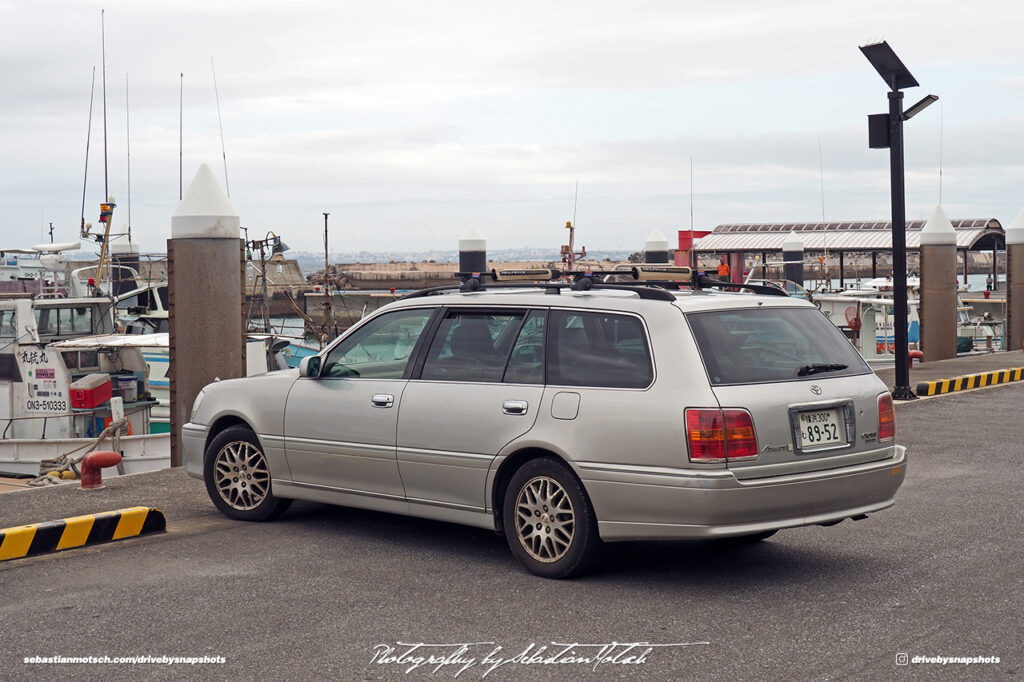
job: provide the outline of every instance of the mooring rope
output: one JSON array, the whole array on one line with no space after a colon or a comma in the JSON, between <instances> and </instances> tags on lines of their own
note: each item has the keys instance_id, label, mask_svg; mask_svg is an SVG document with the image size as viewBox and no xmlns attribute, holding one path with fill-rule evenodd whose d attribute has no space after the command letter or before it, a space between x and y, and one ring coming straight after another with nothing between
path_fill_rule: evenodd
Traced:
<instances>
[{"instance_id":1,"label":"mooring rope","mask_svg":"<svg viewBox=\"0 0 1024 682\"><path fill-rule=\"evenodd\" d=\"M100 435L90 443L78 447L55 458L42 460L40 464L40 475L28 482L29 486L44 486L63 483L66 479L61 478L61 474L67 471L73 472L76 479L82 477L78 466L88 453L94 451L99 444L108 437L112 438L113 450L119 452L119 441L122 428L127 428L128 421L125 417L106 427ZM78 454L82 450L87 451Z\"/></svg>"}]
</instances>

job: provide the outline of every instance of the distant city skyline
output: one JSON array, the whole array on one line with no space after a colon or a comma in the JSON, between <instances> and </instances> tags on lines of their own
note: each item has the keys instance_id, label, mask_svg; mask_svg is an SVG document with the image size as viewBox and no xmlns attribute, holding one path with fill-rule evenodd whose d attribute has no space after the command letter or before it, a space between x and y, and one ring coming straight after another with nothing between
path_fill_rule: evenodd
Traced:
<instances>
[{"instance_id":1,"label":"distant city skyline","mask_svg":"<svg viewBox=\"0 0 1024 682\"><path fill-rule=\"evenodd\" d=\"M144 251L163 251L178 198L180 162L186 187L202 162L211 165L253 239L275 231L295 250L322 250L323 212L330 212L330 249L341 252L452 249L469 227L477 229L493 248L557 247L565 241L564 221L576 219L578 243L594 250L637 251L655 227L674 241L675 230L741 222L889 220L888 152L867 149L867 115L886 111L886 89L857 46L886 38L922 85L906 92L906 105L934 92L941 101L906 124L907 218L927 218L940 200L950 218L996 217L1006 226L1024 207L1023 45L1018 39L1024 5L1000 0L977 7L955 2L802 0L695 5L654 1L630 8L620 4L522 2L507 6L469 5L451 0L362 4L308 0L287 4L265 0L156 4L125 1L23 4L0 0L6 35L0 50L7 77L0 137L0 248L23 248L47 239L51 221L56 242L77 241L85 185L85 219L96 225L105 182L118 204L112 224L117 232L129 225ZM100 9L105 8L107 116L103 123ZM96 74L87 183L84 176L92 72ZM184 146L179 160L179 106ZM108 140L104 173L104 124Z\"/></svg>"}]
</instances>

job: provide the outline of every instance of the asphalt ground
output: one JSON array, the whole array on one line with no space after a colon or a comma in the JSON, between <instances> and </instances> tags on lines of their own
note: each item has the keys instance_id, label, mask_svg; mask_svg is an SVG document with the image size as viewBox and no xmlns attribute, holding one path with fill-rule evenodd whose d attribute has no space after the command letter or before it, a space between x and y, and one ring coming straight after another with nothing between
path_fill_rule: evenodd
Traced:
<instances>
[{"instance_id":1,"label":"asphalt ground","mask_svg":"<svg viewBox=\"0 0 1024 682\"><path fill-rule=\"evenodd\" d=\"M509 662L488 673L488 680L817 680L1018 679L1024 675L1024 645L1019 631L1024 605L1024 513L1020 409L1024 388L1019 382L897 405L898 439L911 450L907 478L894 508L857 522L784 531L757 546L738 548L711 542L609 544L603 567L593 575L573 581L549 581L528 575L515 563L502 539L482 530L385 514L299 503L278 521L265 524L235 523L216 513L200 483L175 470L110 479L104 491L89 493L67 487L0 494L0 527L134 505L158 506L167 513L168 533L0 564L0 679L302 679L387 680L482 679L490 666L481 659L507 657L554 642L688 644L655 648L639 662L596 665ZM374 662L374 655L401 642L451 645L429 649L436 655L457 655L459 643L469 645L460 658L476 661L456 678L459 667ZM224 664L32 664L26 656L223 656ZM998 657L1000 663L896 663L900 657ZM577 646L576 656L593 656L597 649Z\"/></svg>"}]
</instances>

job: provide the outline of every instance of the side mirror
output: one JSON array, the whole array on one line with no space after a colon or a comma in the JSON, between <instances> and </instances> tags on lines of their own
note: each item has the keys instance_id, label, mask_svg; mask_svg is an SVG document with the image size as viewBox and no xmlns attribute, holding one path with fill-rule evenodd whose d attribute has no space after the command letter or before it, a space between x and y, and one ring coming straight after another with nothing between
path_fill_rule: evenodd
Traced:
<instances>
[{"instance_id":1,"label":"side mirror","mask_svg":"<svg viewBox=\"0 0 1024 682\"><path fill-rule=\"evenodd\" d=\"M302 359L299 366L299 374L303 377L315 378L319 377L321 366L321 357L318 355L312 355Z\"/></svg>"}]
</instances>

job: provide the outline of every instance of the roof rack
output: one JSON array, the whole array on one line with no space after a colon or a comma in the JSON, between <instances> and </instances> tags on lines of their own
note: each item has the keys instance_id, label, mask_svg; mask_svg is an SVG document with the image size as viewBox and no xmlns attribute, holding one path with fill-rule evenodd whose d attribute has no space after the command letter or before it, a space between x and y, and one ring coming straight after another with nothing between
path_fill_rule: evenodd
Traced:
<instances>
[{"instance_id":1,"label":"roof rack","mask_svg":"<svg viewBox=\"0 0 1024 682\"><path fill-rule=\"evenodd\" d=\"M564 288L575 291L604 290L629 291L646 300L676 301L676 296L669 290L681 290L681 284L696 290L715 288L730 290L749 290L759 294L787 296L786 292L776 286L724 282L696 273L690 267L653 264L640 264L628 270L561 271L553 269L492 270L488 272L457 272L453 275L460 280L460 284L446 285L424 289L405 295L402 299L417 298L453 291L470 292L502 288L521 288L525 286L543 289L549 294L559 294ZM633 278L632 282L611 283L604 281L608 276L628 276ZM557 281L564 277L573 279L571 283Z\"/></svg>"}]
</instances>

